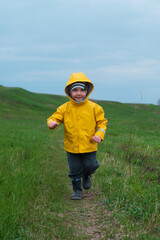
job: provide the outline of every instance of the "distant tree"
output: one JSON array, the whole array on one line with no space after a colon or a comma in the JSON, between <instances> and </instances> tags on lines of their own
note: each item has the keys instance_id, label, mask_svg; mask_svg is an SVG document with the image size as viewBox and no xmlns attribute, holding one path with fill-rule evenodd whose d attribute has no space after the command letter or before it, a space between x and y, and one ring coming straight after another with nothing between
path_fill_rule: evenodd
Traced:
<instances>
[{"instance_id":1,"label":"distant tree","mask_svg":"<svg viewBox=\"0 0 160 240\"><path fill-rule=\"evenodd\" d=\"M160 98L157 103L159 106L160 104Z\"/></svg>"}]
</instances>

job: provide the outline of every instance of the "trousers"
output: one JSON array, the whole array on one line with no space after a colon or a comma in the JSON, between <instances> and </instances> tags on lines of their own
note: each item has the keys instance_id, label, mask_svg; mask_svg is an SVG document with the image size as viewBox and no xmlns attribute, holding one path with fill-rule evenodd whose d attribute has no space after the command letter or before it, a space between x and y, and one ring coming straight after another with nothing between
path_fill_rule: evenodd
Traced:
<instances>
[{"instance_id":1,"label":"trousers","mask_svg":"<svg viewBox=\"0 0 160 240\"><path fill-rule=\"evenodd\" d=\"M67 152L67 157L68 161L69 171L68 175L72 180L75 179L79 179L83 177L84 176L90 175L94 173L99 166L98 160L97 160L96 156L97 152L95 151L96 152L84 153L76 154Z\"/></svg>"}]
</instances>

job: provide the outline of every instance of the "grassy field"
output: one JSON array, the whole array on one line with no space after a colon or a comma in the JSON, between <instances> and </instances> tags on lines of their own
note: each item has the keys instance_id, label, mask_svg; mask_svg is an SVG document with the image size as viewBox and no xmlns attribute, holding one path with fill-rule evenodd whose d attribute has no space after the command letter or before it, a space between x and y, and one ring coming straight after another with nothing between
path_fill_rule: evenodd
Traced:
<instances>
[{"instance_id":1,"label":"grassy field","mask_svg":"<svg viewBox=\"0 0 160 240\"><path fill-rule=\"evenodd\" d=\"M160 239L160 106L139 104L122 104L117 102L97 101L104 109L108 121L108 128L105 139L99 146L98 157L100 167L92 178L93 186L91 190L84 192L83 201L71 201L72 188L68 174L68 168L65 151L63 149L63 124L54 131L50 131L46 124L46 120L56 109L60 105L68 100L66 97L32 93L20 88L7 88L0 85L0 204L0 240L50 240L73 239L77 240L88 239L96 240L101 239Z\"/></svg>"}]
</instances>

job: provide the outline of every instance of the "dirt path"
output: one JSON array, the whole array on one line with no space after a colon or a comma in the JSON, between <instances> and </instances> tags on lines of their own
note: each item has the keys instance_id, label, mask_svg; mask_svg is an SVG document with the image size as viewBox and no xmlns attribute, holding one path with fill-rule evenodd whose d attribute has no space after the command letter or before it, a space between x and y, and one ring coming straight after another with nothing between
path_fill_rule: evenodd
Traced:
<instances>
[{"instance_id":1,"label":"dirt path","mask_svg":"<svg viewBox=\"0 0 160 240\"><path fill-rule=\"evenodd\" d=\"M74 208L72 212L68 213L68 223L74 230L75 236L77 236L78 237L74 239L80 239L80 236L82 237L81 239L86 239L97 240L106 239L108 240L113 239L117 240L121 239L123 231L123 228L120 223L114 219L113 221L113 213L106 209L105 205L100 201L96 200L98 196L93 191L89 191L83 194L83 200L74 202Z\"/></svg>"}]
</instances>

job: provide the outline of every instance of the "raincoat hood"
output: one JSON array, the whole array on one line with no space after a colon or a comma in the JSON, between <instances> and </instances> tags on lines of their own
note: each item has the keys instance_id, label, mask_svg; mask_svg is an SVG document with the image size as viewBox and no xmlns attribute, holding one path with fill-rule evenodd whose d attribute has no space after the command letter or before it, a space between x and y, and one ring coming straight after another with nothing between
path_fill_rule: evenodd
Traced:
<instances>
[{"instance_id":1,"label":"raincoat hood","mask_svg":"<svg viewBox=\"0 0 160 240\"><path fill-rule=\"evenodd\" d=\"M86 101L91 93L93 91L94 87L93 83L81 72L82 73L72 73L65 87L65 92L69 99L74 103L79 103L79 104ZM71 87L73 83L77 83L75 82L81 82L85 83L85 84L87 87L87 93L86 97L83 101L79 102L78 102L73 99L72 98L70 93Z\"/></svg>"}]
</instances>

